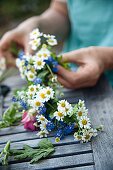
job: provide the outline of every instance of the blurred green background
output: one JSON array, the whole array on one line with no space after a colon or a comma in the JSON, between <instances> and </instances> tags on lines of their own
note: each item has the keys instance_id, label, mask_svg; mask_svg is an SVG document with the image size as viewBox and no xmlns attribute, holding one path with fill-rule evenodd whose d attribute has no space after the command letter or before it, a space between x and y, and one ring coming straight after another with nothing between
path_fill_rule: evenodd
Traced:
<instances>
[{"instance_id":1,"label":"blurred green background","mask_svg":"<svg viewBox=\"0 0 113 170\"><path fill-rule=\"evenodd\" d=\"M51 0L0 0L0 37L7 31L10 29L14 28L17 25L24 20L32 16L41 14L44 11L48 8Z\"/></svg>"}]
</instances>

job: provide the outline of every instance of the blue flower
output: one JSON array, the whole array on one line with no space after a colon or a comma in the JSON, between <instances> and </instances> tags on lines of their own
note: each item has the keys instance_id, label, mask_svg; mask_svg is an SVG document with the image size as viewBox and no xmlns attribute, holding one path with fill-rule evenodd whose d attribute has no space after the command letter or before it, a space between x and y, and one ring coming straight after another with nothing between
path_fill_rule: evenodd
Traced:
<instances>
[{"instance_id":1,"label":"blue flower","mask_svg":"<svg viewBox=\"0 0 113 170\"><path fill-rule=\"evenodd\" d=\"M64 134L62 129L58 129L56 133L55 137L59 137L61 139L64 135Z\"/></svg>"},{"instance_id":2,"label":"blue flower","mask_svg":"<svg viewBox=\"0 0 113 170\"><path fill-rule=\"evenodd\" d=\"M53 67L52 70L55 74L56 73L58 72L58 68L57 67Z\"/></svg>"},{"instance_id":3,"label":"blue flower","mask_svg":"<svg viewBox=\"0 0 113 170\"><path fill-rule=\"evenodd\" d=\"M63 130L64 130L64 134L67 135L73 132L75 126L76 125L73 124L65 126Z\"/></svg>"},{"instance_id":4,"label":"blue flower","mask_svg":"<svg viewBox=\"0 0 113 170\"><path fill-rule=\"evenodd\" d=\"M36 78L35 77L34 82L35 85L40 84L42 83L42 79L40 78Z\"/></svg>"},{"instance_id":5,"label":"blue flower","mask_svg":"<svg viewBox=\"0 0 113 170\"><path fill-rule=\"evenodd\" d=\"M48 131L52 131L55 127L55 125L53 124L54 123L49 121L46 126L46 128Z\"/></svg>"},{"instance_id":6,"label":"blue flower","mask_svg":"<svg viewBox=\"0 0 113 170\"><path fill-rule=\"evenodd\" d=\"M13 95L12 100L13 102L17 102L19 100L14 96Z\"/></svg>"},{"instance_id":7,"label":"blue flower","mask_svg":"<svg viewBox=\"0 0 113 170\"><path fill-rule=\"evenodd\" d=\"M28 64L28 61L26 59L25 61L25 66L29 65Z\"/></svg>"},{"instance_id":8,"label":"blue flower","mask_svg":"<svg viewBox=\"0 0 113 170\"><path fill-rule=\"evenodd\" d=\"M28 109L27 103L22 100L19 101L21 106L26 110Z\"/></svg>"},{"instance_id":9,"label":"blue flower","mask_svg":"<svg viewBox=\"0 0 113 170\"><path fill-rule=\"evenodd\" d=\"M20 50L18 54L19 59L23 59L24 51L22 50Z\"/></svg>"},{"instance_id":10,"label":"blue flower","mask_svg":"<svg viewBox=\"0 0 113 170\"><path fill-rule=\"evenodd\" d=\"M45 106L41 107L39 107L39 114L44 114L46 111L47 110Z\"/></svg>"}]
</instances>

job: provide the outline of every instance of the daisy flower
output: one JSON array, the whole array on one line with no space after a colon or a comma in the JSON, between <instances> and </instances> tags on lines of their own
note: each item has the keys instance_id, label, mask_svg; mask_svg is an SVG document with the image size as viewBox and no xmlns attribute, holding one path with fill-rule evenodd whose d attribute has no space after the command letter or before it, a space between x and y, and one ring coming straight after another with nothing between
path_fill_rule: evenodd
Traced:
<instances>
[{"instance_id":1,"label":"daisy flower","mask_svg":"<svg viewBox=\"0 0 113 170\"><path fill-rule=\"evenodd\" d=\"M48 137L46 136L50 133L46 130L41 130L43 131L39 131L37 134L37 136L41 137L40 138L44 137Z\"/></svg>"},{"instance_id":2,"label":"daisy flower","mask_svg":"<svg viewBox=\"0 0 113 170\"><path fill-rule=\"evenodd\" d=\"M83 130L82 140L83 142L87 142L91 140L91 138L93 135L94 134L90 133L90 130Z\"/></svg>"},{"instance_id":3,"label":"daisy flower","mask_svg":"<svg viewBox=\"0 0 113 170\"><path fill-rule=\"evenodd\" d=\"M36 77L34 73L30 71L29 70L26 74L27 77L29 81L33 81Z\"/></svg>"},{"instance_id":4,"label":"daisy flower","mask_svg":"<svg viewBox=\"0 0 113 170\"><path fill-rule=\"evenodd\" d=\"M34 64L35 69L40 70L44 67L45 63L41 58L36 58L35 57Z\"/></svg>"},{"instance_id":5,"label":"daisy flower","mask_svg":"<svg viewBox=\"0 0 113 170\"><path fill-rule=\"evenodd\" d=\"M58 110L59 112L63 112L65 115L66 117L66 115L71 113L72 112L72 108L71 104L69 104L66 100L62 100L58 102Z\"/></svg>"},{"instance_id":6,"label":"daisy flower","mask_svg":"<svg viewBox=\"0 0 113 170\"><path fill-rule=\"evenodd\" d=\"M36 29L34 29L30 34L30 39L37 39L37 38L42 36L44 34L40 32L38 28Z\"/></svg>"},{"instance_id":7,"label":"daisy flower","mask_svg":"<svg viewBox=\"0 0 113 170\"><path fill-rule=\"evenodd\" d=\"M40 124L40 129L42 130L46 130L46 126L47 124L48 123L44 122Z\"/></svg>"},{"instance_id":8,"label":"daisy flower","mask_svg":"<svg viewBox=\"0 0 113 170\"><path fill-rule=\"evenodd\" d=\"M47 97L49 98L53 98L54 96L54 92L52 88L48 87L46 88L46 92L45 92Z\"/></svg>"},{"instance_id":9,"label":"daisy flower","mask_svg":"<svg viewBox=\"0 0 113 170\"><path fill-rule=\"evenodd\" d=\"M57 111L55 112L54 113L54 118L55 116L57 120L60 121L60 120L63 121L64 115L62 112Z\"/></svg>"},{"instance_id":10,"label":"daisy flower","mask_svg":"<svg viewBox=\"0 0 113 170\"><path fill-rule=\"evenodd\" d=\"M81 135L77 132L74 133L74 138L78 140L82 140L82 135Z\"/></svg>"},{"instance_id":11,"label":"daisy flower","mask_svg":"<svg viewBox=\"0 0 113 170\"><path fill-rule=\"evenodd\" d=\"M28 90L27 95L30 95L32 97L36 92L37 88L36 87L38 86L32 85L28 87Z\"/></svg>"},{"instance_id":12,"label":"daisy flower","mask_svg":"<svg viewBox=\"0 0 113 170\"><path fill-rule=\"evenodd\" d=\"M57 45L57 40L54 38L52 37L48 39L47 42L50 46L54 46Z\"/></svg>"},{"instance_id":13,"label":"daisy flower","mask_svg":"<svg viewBox=\"0 0 113 170\"><path fill-rule=\"evenodd\" d=\"M31 46L32 50L36 50L41 44L41 38L36 38L38 39L34 39L29 42L29 43Z\"/></svg>"},{"instance_id":14,"label":"daisy flower","mask_svg":"<svg viewBox=\"0 0 113 170\"><path fill-rule=\"evenodd\" d=\"M43 103L37 98L35 99L31 102L31 106L33 106L37 111L39 107L43 106Z\"/></svg>"},{"instance_id":15,"label":"daisy flower","mask_svg":"<svg viewBox=\"0 0 113 170\"><path fill-rule=\"evenodd\" d=\"M36 94L37 98L39 98L40 101L44 103L46 100L46 103L49 99L46 95L46 89L44 88L42 89Z\"/></svg>"},{"instance_id":16,"label":"daisy flower","mask_svg":"<svg viewBox=\"0 0 113 170\"><path fill-rule=\"evenodd\" d=\"M81 117L81 119L79 120L79 124L80 128L84 128L89 129L91 124L89 118L86 116L85 116Z\"/></svg>"},{"instance_id":17,"label":"daisy flower","mask_svg":"<svg viewBox=\"0 0 113 170\"><path fill-rule=\"evenodd\" d=\"M76 113L78 119L79 119L83 116L87 116L88 112L88 111L85 107L81 107L80 109L79 107Z\"/></svg>"},{"instance_id":18,"label":"daisy flower","mask_svg":"<svg viewBox=\"0 0 113 170\"><path fill-rule=\"evenodd\" d=\"M44 123L45 121L47 123L48 122L46 118L42 115L37 115L36 117L38 122Z\"/></svg>"}]
</instances>

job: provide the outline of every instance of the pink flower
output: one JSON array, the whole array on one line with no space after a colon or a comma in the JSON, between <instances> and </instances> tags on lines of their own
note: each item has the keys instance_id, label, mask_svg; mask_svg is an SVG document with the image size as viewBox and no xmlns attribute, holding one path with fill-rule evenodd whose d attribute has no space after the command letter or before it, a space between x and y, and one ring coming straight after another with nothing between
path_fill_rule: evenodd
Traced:
<instances>
[{"instance_id":1,"label":"pink flower","mask_svg":"<svg viewBox=\"0 0 113 170\"><path fill-rule=\"evenodd\" d=\"M35 120L35 116L29 115L28 112L24 112L23 116L22 117L22 121L20 121L24 124L24 128L30 130L35 131L36 130L36 126L35 128L34 124L36 121Z\"/></svg>"}]
</instances>

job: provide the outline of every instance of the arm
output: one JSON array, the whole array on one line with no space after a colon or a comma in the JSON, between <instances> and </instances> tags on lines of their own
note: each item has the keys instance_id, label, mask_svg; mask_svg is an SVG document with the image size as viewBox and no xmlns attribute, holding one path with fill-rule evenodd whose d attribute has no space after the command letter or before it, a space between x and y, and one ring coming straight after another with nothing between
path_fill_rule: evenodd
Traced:
<instances>
[{"instance_id":1,"label":"arm","mask_svg":"<svg viewBox=\"0 0 113 170\"><path fill-rule=\"evenodd\" d=\"M35 16L28 19L22 23L14 29L10 31L5 34L4 35L0 41L0 56L4 56L7 57L7 61L8 65L10 65L14 64L14 58L10 51L9 50L12 42L14 42L19 46L25 50L25 52L27 52L29 51L29 47L28 43L29 39L29 34L34 28L39 27L40 30L46 33L48 33L55 34L59 39L59 37L63 40L64 40L68 33L69 27L69 22L66 4L66 2L61 0L54 0L51 4L48 10L47 10L42 14L39 16ZM11 60L11 64L10 62Z\"/></svg>"}]
</instances>

